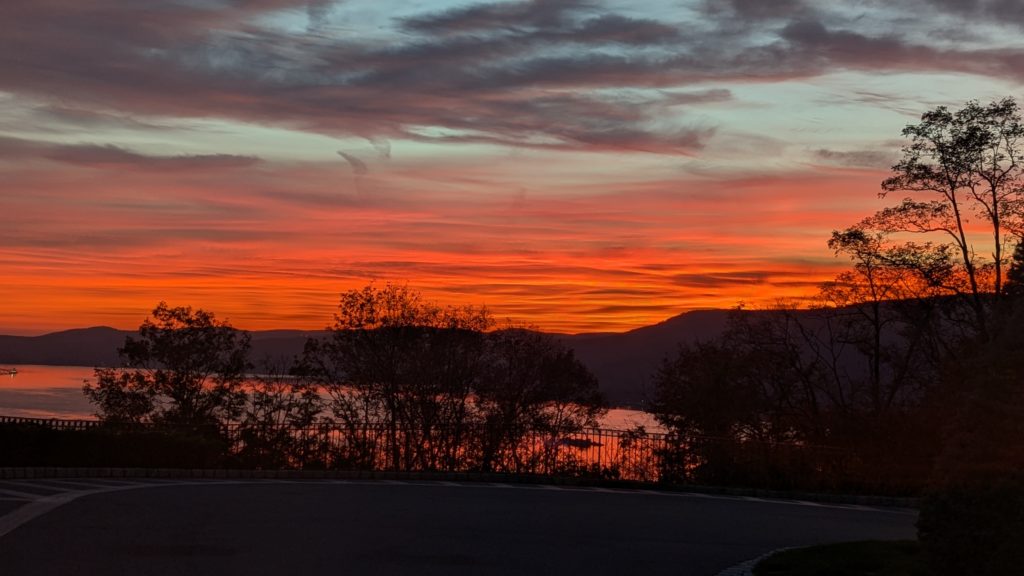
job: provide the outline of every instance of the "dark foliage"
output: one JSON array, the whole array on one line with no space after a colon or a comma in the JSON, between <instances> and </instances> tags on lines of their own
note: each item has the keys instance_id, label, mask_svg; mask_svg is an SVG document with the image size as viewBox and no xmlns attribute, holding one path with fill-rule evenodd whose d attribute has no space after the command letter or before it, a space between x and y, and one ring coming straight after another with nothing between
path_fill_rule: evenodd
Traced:
<instances>
[{"instance_id":1,"label":"dark foliage","mask_svg":"<svg viewBox=\"0 0 1024 576\"><path fill-rule=\"evenodd\" d=\"M221 465L260 468L325 468L384 469L400 471L465 470L595 474L578 454L589 447L572 436L595 424L605 405L594 376L556 338L516 327L488 333L492 324L485 310L471 307L441 307L425 301L414 290L390 284L383 288L372 286L343 293L335 321L325 338L311 338L295 366L265 361L255 366L248 359L249 337L205 311L159 305L140 328L138 338L129 337L122 351L124 368L96 370L96 381L85 385L85 393L96 406L106 431L178 435L182 431L214 429L225 439L218 461Z\"/></svg>"},{"instance_id":2,"label":"dark foliage","mask_svg":"<svg viewBox=\"0 0 1024 576\"><path fill-rule=\"evenodd\" d=\"M925 564L919 543L912 541L864 541L822 545L779 552L758 563L752 571L755 576L931 576Z\"/></svg>"},{"instance_id":3,"label":"dark foliage","mask_svg":"<svg viewBox=\"0 0 1024 576\"><path fill-rule=\"evenodd\" d=\"M327 466L325 454L328 450L324 429L328 424L322 414L325 403L316 386L307 380L289 374L285 366L265 359L256 373L248 376L240 387L245 397L237 424L235 441L236 445L231 458L233 465L246 468L267 469L296 468L323 468Z\"/></svg>"},{"instance_id":4,"label":"dark foliage","mask_svg":"<svg viewBox=\"0 0 1024 576\"><path fill-rule=\"evenodd\" d=\"M718 341L683 347L657 374L653 412L677 440L662 459L668 476L691 482L779 484L806 473L808 485L872 486L887 492L914 492L924 487L942 447L944 427L988 438L967 453L946 460L972 461L998 444L1012 451L1021 442L1004 433L1001 445L989 432L970 432L979 427L1015 421L1006 408L1016 405L1006 386L998 391L994 383L1022 370L1021 356L1008 355L998 342L1020 274L1020 263L1006 257L1006 242L1022 231L1024 192L1021 160L1024 131L1016 101L1007 99L984 105L972 101L956 112L939 106L903 131L907 144L882 193L903 192L909 196L846 230L834 232L828 244L838 255L848 257L853 267L822 287L814 310L797 316L783 306L757 315L739 315ZM978 237L966 227L969 220L991 234L991 258L974 245ZM785 457L790 452L813 456L810 461Z\"/></svg>"},{"instance_id":5,"label":"dark foliage","mask_svg":"<svg viewBox=\"0 0 1024 576\"><path fill-rule=\"evenodd\" d=\"M1010 260L1010 266L1008 271L1004 288L1006 294L1012 298L1019 298L1024 297L1024 241L1019 241L1016 246Z\"/></svg>"},{"instance_id":6,"label":"dark foliage","mask_svg":"<svg viewBox=\"0 0 1024 576\"><path fill-rule=\"evenodd\" d=\"M484 432L481 442L481 467L488 471L504 468L527 468L537 463L529 461L531 457L546 457L543 453L523 450L529 437L538 435L556 438L596 425L596 419L603 410L603 402L596 380L576 358L573 353L548 335L520 328L509 327L487 335L486 360L475 387L475 407Z\"/></svg>"},{"instance_id":7,"label":"dark foliage","mask_svg":"<svg viewBox=\"0 0 1024 576\"><path fill-rule=\"evenodd\" d=\"M944 446L932 487L922 506L918 527L920 538L935 576L967 574L989 576L1017 573L1024 564L1024 453L1024 338L1020 331L1024 317L1024 308L1016 297L1010 314L995 321L992 339L979 340L965 350L962 360L946 372L943 412L948 425L943 428Z\"/></svg>"},{"instance_id":8,"label":"dark foliage","mask_svg":"<svg viewBox=\"0 0 1024 576\"><path fill-rule=\"evenodd\" d=\"M985 474L972 474L969 479L956 480L933 491L923 501L918 522L919 537L934 576L1001 576L1020 573L1024 562L1024 476L1017 471L1011 473Z\"/></svg>"},{"instance_id":9,"label":"dark foliage","mask_svg":"<svg viewBox=\"0 0 1024 576\"><path fill-rule=\"evenodd\" d=\"M172 308L162 301L140 327L138 338L128 337L120 352L123 364L121 369L96 369L95 380L84 387L85 394L99 409L99 415L102 420L113 423L157 422L187 425L210 425L239 416L244 399L241 387L248 367L249 336L216 319L212 313L187 307Z\"/></svg>"},{"instance_id":10,"label":"dark foliage","mask_svg":"<svg viewBox=\"0 0 1024 576\"><path fill-rule=\"evenodd\" d=\"M82 430L59 430L47 426L26 424L0 424L0 453L3 466L34 467L136 467L159 468L214 468L225 466L228 442L218 429L210 427L174 428L110 425Z\"/></svg>"},{"instance_id":11,"label":"dark foliage","mask_svg":"<svg viewBox=\"0 0 1024 576\"><path fill-rule=\"evenodd\" d=\"M387 434L390 467L402 469L433 469L450 467L470 438L465 429L471 420L471 396L483 357L484 331L490 324L486 311L470 307L444 308L423 301L419 294L405 287L388 284L384 289L371 286L344 293L327 339L309 341L297 372L316 383L330 398L330 408L334 418L346 428L353 439L358 438L358 431L368 425L380 426ZM359 447L371 448L358 441L347 445L358 452L346 454L348 460L369 464L377 457L371 453L358 453Z\"/></svg>"}]
</instances>

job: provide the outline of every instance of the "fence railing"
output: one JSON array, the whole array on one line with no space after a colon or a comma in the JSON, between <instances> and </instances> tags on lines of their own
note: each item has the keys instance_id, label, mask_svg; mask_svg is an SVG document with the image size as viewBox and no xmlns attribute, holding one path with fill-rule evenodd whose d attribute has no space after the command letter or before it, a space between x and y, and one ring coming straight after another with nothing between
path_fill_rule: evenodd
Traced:
<instances>
[{"instance_id":1,"label":"fence railing","mask_svg":"<svg viewBox=\"0 0 1024 576\"><path fill-rule=\"evenodd\" d=\"M656 455L668 447L667 437L662 434L596 429L572 431L498 431L479 426L422 430L394 428L384 424L364 424L352 426L324 424L305 428L255 428L233 425L223 428L237 462L250 466L265 467L326 468L407 471L474 471L521 474L593 476L609 479L656 481L659 477Z\"/></svg>"},{"instance_id":2,"label":"fence railing","mask_svg":"<svg viewBox=\"0 0 1024 576\"><path fill-rule=\"evenodd\" d=\"M52 419L0 416L0 424L25 424L43 426L59 430L83 430L93 428L97 428L104 423L97 420L74 420Z\"/></svg>"},{"instance_id":3,"label":"fence railing","mask_svg":"<svg viewBox=\"0 0 1024 576\"><path fill-rule=\"evenodd\" d=\"M20 430L14 437L0 435L0 450L19 452L20 456L0 455L36 465L63 466L68 459L89 465L121 465L198 467L207 466L259 469L308 469L463 472L480 472L585 477L607 480L749 486L766 488L910 494L921 486L928 471L911 462L897 461L886 469L864 453L827 446L700 437L681 438L668 434L600 429L566 430L506 430L471 424L457 428L403 429L387 424L346 424L330 421L307 427L297 427L232 423L205 427L189 427L152 424L114 425L92 420L67 420L0 417L0 430Z\"/></svg>"},{"instance_id":4,"label":"fence railing","mask_svg":"<svg viewBox=\"0 0 1024 576\"><path fill-rule=\"evenodd\" d=\"M109 424L94 420L65 420L0 416L0 425L21 425L56 431L100 431L123 436L132 434L158 434L185 439L214 438L223 442L212 447L223 451L223 465L257 468L311 468L410 471L478 471L504 473L554 475L562 474L599 476L607 478L656 482L658 475L655 455L668 445L665 434L602 429L527 431L490 430L483 426L421 430L402 429L378 423L347 425L330 421L307 427L247 425L231 423L210 427L189 427L154 424Z\"/></svg>"}]
</instances>

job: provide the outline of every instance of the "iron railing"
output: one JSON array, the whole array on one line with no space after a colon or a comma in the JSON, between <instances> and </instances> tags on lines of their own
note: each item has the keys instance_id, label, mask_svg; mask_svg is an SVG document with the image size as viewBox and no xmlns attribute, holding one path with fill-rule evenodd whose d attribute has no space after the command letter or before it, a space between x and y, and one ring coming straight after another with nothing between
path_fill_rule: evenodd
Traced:
<instances>
[{"instance_id":1,"label":"iron railing","mask_svg":"<svg viewBox=\"0 0 1024 576\"><path fill-rule=\"evenodd\" d=\"M63 432L66 443L81 447L92 446L108 460L122 458L137 462L163 462L158 456L132 460L133 453L149 449L173 451L177 463L200 459L204 466L258 469L318 469L411 472L477 472L584 477L600 479L791 489L886 493L912 493L922 486L929 470L918 463L902 460L885 468L869 454L855 450L790 442L740 441L725 438L689 437L682 439L671 434L601 429L563 430L504 430L469 424L455 428L404 429L392 424L344 424L329 420L309 427L297 427L233 423L210 426L175 426L156 424L115 425L94 420L70 420L0 417L0 427ZM83 437L95 436L93 444L81 443Z\"/></svg>"}]
</instances>

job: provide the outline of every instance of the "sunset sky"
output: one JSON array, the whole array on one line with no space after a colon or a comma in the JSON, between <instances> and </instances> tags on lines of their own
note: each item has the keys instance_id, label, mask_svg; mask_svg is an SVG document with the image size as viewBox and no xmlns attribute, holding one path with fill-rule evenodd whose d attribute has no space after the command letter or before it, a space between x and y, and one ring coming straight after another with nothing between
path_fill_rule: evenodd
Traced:
<instances>
[{"instance_id":1,"label":"sunset sky","mask_svg":"<svg viewBox=\"0 0 1024 576\"><path fill-rule=\"evenodd\" d=\"M765 304L777 298L806 296L845 265L826 248L827 236L885 205L876 192L899 151L901 128L933 106L1019 95L1024 75L1024 3L1011 0L821 0L574 0L477 3L422 0L3 0L0 14L0 333L29 334L94 325L134 328L158 302L207 308L242 328L319 328L329 323L339 292L374 281L406 283L438 302L485 304L496 314L554 331L619 331L656 322L690 309Z\"/></svg>"}]
</instances>

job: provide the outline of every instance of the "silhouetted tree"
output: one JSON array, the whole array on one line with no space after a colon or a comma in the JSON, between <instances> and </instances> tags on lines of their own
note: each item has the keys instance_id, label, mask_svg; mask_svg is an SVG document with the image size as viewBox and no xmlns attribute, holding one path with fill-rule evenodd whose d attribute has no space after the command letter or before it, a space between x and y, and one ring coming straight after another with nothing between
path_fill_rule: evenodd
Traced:
<instances>
[{"instance_id":1,"label":"silhouetted tree","mask_svg":"<svg viewBox=\"0 0 1024 576\"><path fill-rule=\"evenodd\" d=\"M1011 257L1004 289L1007 295L1017 300L1024 295L1024 240L1019 240Z\"/></svg>"},{"instance_id":2,"label":"silhouetted tree","mask_svg":"<svg viewBox=\"0 0 1024 576\"><path fill-rule=\"evenodd\" d=\"M475 403L483 422L484 433L481 466L486 470L503 469L507 471L530 470L534 463L528 459L551 457L552 453L537 452L527 439L538 436L550 450L556 450L561 439L586 427L596 426L597 419L604 411L604 400L598 388L597 380L572 352L550 335L521 327L507 326L488 335L486 356L475 390Z\"/></svg>"},{"instance_id":3,"label":"silhouetted tree","mask_svg":"<svg viewBox=\"0 0 1024 576\"><path fill-rule=\"evenodd\" d=\"M894 246L886 244L886 235L854 227L841 232L834 232L829 244L836 254L848 256L854 267L822 286L816 319L825 332L809 328L808 333L815 333L816 360L825 364L825 371L833 380L833 388L845 391L842 407L857 411L872 418L880 417L896 405L920 400L920 388L935 377L938 366L954 349L955 341L966 336L939 324L936 301L944 295L943 288L954 271L948 251L940 246L907 244ZM852 347L867 366L865 370L842 370L838 363L850 364L849 355L843 353L842 347Z\"/></svg>"},{"instance_id":4,"label":"silhouetted tree","mask_svg":"<svg viewBox=\"0 0 1024 576\"><path fill-rule=\"evenodd\" d=\"M319 393L318 387L303 378L290 374L289 367L268 358L260 362L256 373L247 378L242 387L245 399L238 421L238 448L235 457L244 465L261 468L308 467L325 467L329 458L328 449L323 443L330 424L323 415L325 401Z\"/></svg>"},{"instance_id":5,"label":"silhouetted tree","mask_svg":"<svg viewBox=\"0 0 1024 576\"><path fill-rule=\"evenodd\" d=\"M187 307L170 307L162 301L139 328L138 337L129 336L120 351L123 367L116 369L98 369L95 374L96 381L85 386L85 395L98 407L100 419L112 422L129 422L150 421L170 424L199 425L218 424L238 417L245 399L241 387L246 376L249 336L216 319L212 313Z\"/></svg>"},{"instance_id":6,"label":"silhouetted tree","mask_svg":"<svg viewBox=\"0 0 1024 576\"><path fill-rule=\"evenodd\" d=\"M675 356L665 360L654 378L655 395L651 410L659 422L669 430L673 448L663 451L663 472L667 479L704 483L767 482L768 478L762 476L773 445L805 438L803 411L813 412L815 374L805 372L815 370L814 366L805 364L791 338L779 338L778 330L786 325L742 314L733 318L724 336L716 341L682 345Z\"/></svg>"},{"instance_id":7,"label":"silhouetted tree","mask_svg":"<svg viewBox=\"0 0 1024 576\"><path fill-rule=\"evenodd\" d=\"M1024 461L1024 339L1019 328L1024 321L1024 308L1017 306L1008 310L1008 317L994 323L992 337L968 343L962 354L963 360L944 373L944 425L940 430L944 445L930 488L923 500L918 525L918 534L933 574L947 576L966 574L992 576L1016 572L1024 561Z\"/></svg>"},{"instance_id":8,"label":"silhouetted tree","mask_svg":"<svg viewBox=\"0 0 1024 576\"><path fill-rule=\"evenodd\" d=\"M957 255L957 264L966 287L949 286L951 293L964 294L973 313L977 329L983 334L987 331L986 304L990 297L998 299L1002 292L1006 242L1013 230L1019 230L1021 217L1021 144L1024 132L1019 109L1015 100L1009 98L984 105L973 100L955 112L941 106L922 115L921 122L907 126L902 133L911 141L903 148L903 157L893 168L893 175L882 183L883 195L899 191L913 193L896 206L884 209L862 223L863 227L890 233L906 232L943 235L945 243L913 246L917 251L947 249ZM991 260L979 255L971 238L967 221L975 215L989 231L992 245Z\"/></svg>"},{"instance_id":9,"label":"silhouetted tree","mask_svg":"<svg viewBox=\"0 0 1024 576\"><path fill-rule=\"evenodd\" d=\"M455 457L462 442L468 421L470 397L483 351L483 332L491 325L486 310L469 307L441 307L423 300L420 294L406 287L389 284L380 289L372 285L344 293L327 338L308 342L301 365L304 372L312 376L330 396L332 412L353 438L358 438L369 425L384 427L391 466L408 469L416 467L434 468L443 460Z\"/></svg>"},{"instance_id":10,"label":"silhouetted tree","mask_svg":"<svg viewBox=\"0 0 1024 576\"><path fill-rule=\"evenodd\" d=\"M109 368L97 368L95 372L94 381L84 385L84 392L87 397L97 408L97 414L103 421L113 424L136 424L148 421L154 412L157 392L150 384L143 372Z\"/></svg>"}]
</instances>

